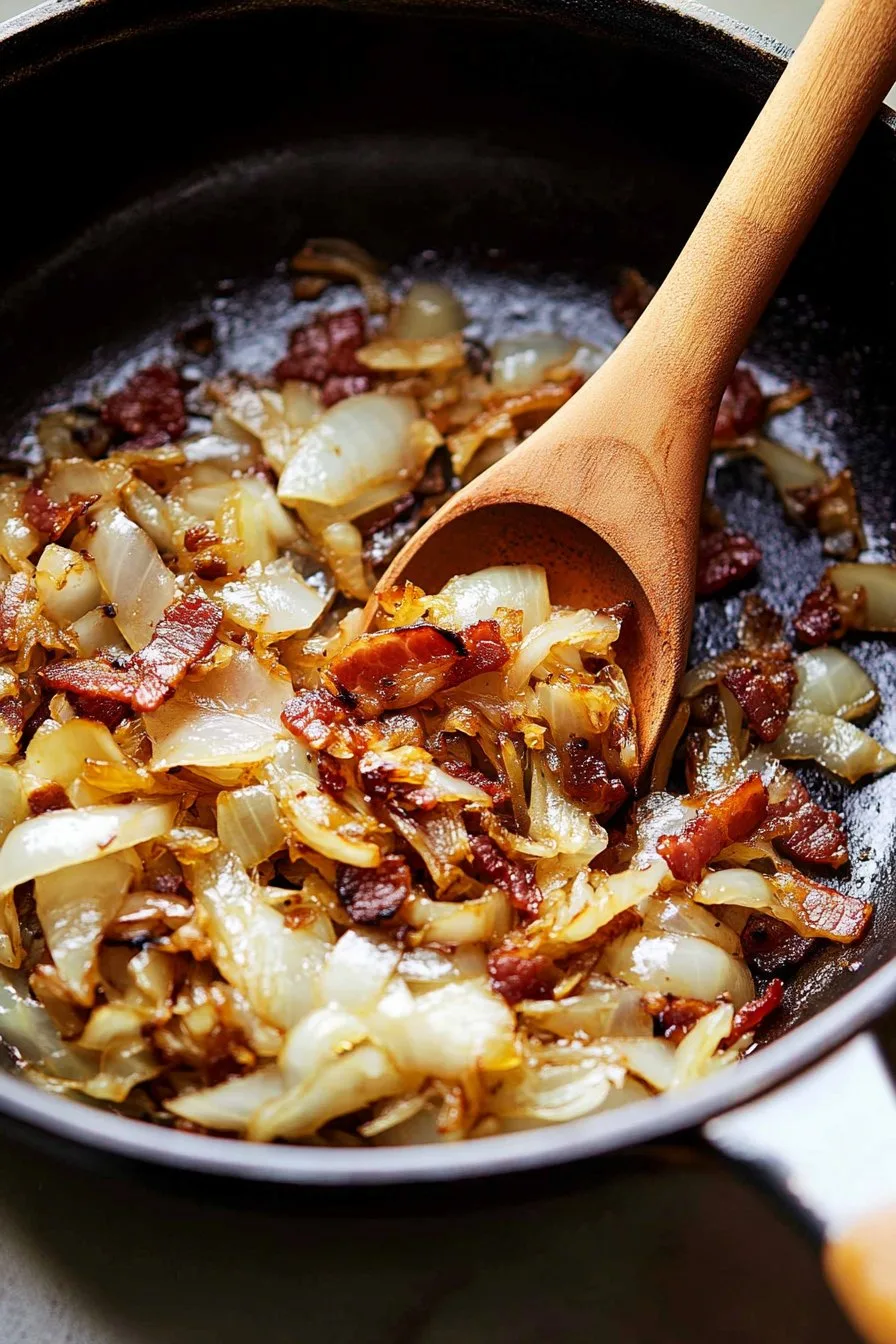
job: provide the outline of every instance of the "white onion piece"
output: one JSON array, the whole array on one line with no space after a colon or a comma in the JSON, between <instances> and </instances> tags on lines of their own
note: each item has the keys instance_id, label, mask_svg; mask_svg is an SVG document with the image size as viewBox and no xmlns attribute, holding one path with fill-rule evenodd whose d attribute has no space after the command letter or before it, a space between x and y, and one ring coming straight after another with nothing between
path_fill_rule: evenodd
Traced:
<instances>
[{"instance_id":1,"label":"white onion piece","mask_svg":"<svg viewBox=\"0 0 896 1344\"><path fill-rule=\"evenodd\" d=\"M466 780L450 774L435 764L427 751L413 746L368 751L361 759L359 767L362 779L365 775L376 775L411 786L429 795L440 804L459 802L482 808L492 808L493 800L485 790Z\"/></svg>"},{"instance_id":2,"label":"white onion piece","mask_svg":"<svg viewBox=\"0 0 896 1344\"><path fill-rule=\"evenodd\" d=\"M97 977L97 953L105 929L115 918L134 878L142 869L133 851L129 850L58 870L36 878L34 890L37 914L54 964L62 981L80 1003L91 1004Z\"/></svg>"},{"instance_id":3,"label":"white onion piece","mask_svg":"<svg viewBox=\"0 0 896 1344\"><path fill-rule=\"evenodd\" d=\"M134 846L169 833L179 805L174 801L95 805L81 808L50 811L22 821L9 832L0 851L0 881L4 890L11 890L18 884L78 863L84 863Z\"/></svg>"},{"instance_id":4,"label":"white onion piece","mask_svg":"<svg viewBox=\"0 0 896 1344\"><path fill-rule=\"evenodd\" d=\"M857 661L836 647L824 647L809 650L799 655L795 661L798 680L792 704L793 712L810 711L852 720L865 715L875 708L879 698L875 684Z\"/></svg>"},{"instance_id":5,"label":"white onion piece","mask_svg":"<svg viewBox=\"0 0 896 1344\"><path fill-rule=\"evenodd\" d=\"M76 718L58 726L42 726L35 734L25 754L25 775L30 788L44 782L55 782L67 790L83 773L87 762L106 762L121 766L129 764L106 726L94 721Z\"/></svg>"},{"instance_id":6,"label":"white onion piece","mask_svg":"<svg viewBox=\"0 0 896 1344\"><path fill-rule=\"evenodd\" d=\"M334 938L328 919L320 917L300 929L289 928L282 914L266 902L262 889L252 882L235 856L219 849L193 863L183 860L196 906L198 923L212 944L215 962L226 979L245 995L255 1012L271 1025L287 1030L314 1008L316 979Z\"/></svg>"},{"instance_id":7,"label":"white onion piece","mask_svg":"<svg viewBox=\"0 0 896 1344\"><path fill-rule=\"evenodd\" d=\"M492 1097L490 1110L504 1121L502 1128L511 1131L546 1123L561 1123L583 1117L601 1108L613 1089L622 1085L625 1075L622 1067L596 1052L574 1046L549 1047L534 1053L501 1084Z\"/></svg>"},{"instance_id":8,"label":"white onion piece","mask_svg":"<svg viewBox=\"0 0 896 1344\"><path fill-rule=\"evenodd\" d=\"M732 1030L734 1007L729 1003L721 1003L697 1021L687 1033L676 1049L674 1073L669 1087L675 1088L693 1083L705 1076L719 1046Z\"/></svg>"},{"instance_id":9,"label":"white onion piece","mask_svg":"<svg viewBox=\"0 0 896 1344\"><path fill-rule=\"evenodd\" d=\"M299 435L290 425L285 416L283 399L279 393L269 389L257 390L243 383L227 396L225 403L226 417L240 430L244 431L260 442L264 456L279 475L296 450ZM216 428L225 426L217 419L212 423Z\"/></svg>"},{"instance_id":10,"label":"white onion piece","mask_svg":"<svg viewBox=\"0 0 896 1344\"><path fill-rule=\"evenodd\" d=\"M437 901L421 896L412 896L402 906L401 917L410 927L418 931L423 944L432 943L451 947L463 944L488 942L507 933L511 925L511 909L508 896L496 887L488 889L481 897L462 902Z\"/></svg>"},{"instance_id":11,"label":"white onion piece","mask_svg":"<svg viewBox=\"0 0 896 1344\"><path fill-rule=\"evenodd\" d=\"M167 501L142 480L134 476L122 493L122 506L131 520L145 531L159 551L170 552L174 550L174 525Z\"/></svg>"},{"instance_id":12,"label":"white onion piece","mask_svg":"<svg viewBox=\"0 0 896 1344\"><path fill-rule=\"evenodd\" d=\"M825 768L853 783L868 774L877 774L892 769L896 764L896 755L854 724L833 716L801 710L791 713L783 731L771 745L776 755L785 760L798 759L813 759Z\"/></svg>"},{"instance_id":13,"label":"white onion piece","mask_svg":"<svg viewBox=\"0 0 896 1344\"><path fill-rule=\"evenodd\" d=\"M644 869L627 869L609 876L586 870L577 873L570 886L551 893L546 897L542 914L533 929L539 929L544 921L549 927L550 941L559 948L582 942L590 938L619 914L639 904L655 894L668 873L666 865L660 861Z\"/></svg>"},{"instance_id":14,"label":"white onion piece","mask_svg":"<svg viewBox=\"0 0 896 1344\"><path fill-rule=\"evenodd\" d=\"M295 1139L311 1135L329 1121L347 1112L354 1111L382 1098L399 1093L405 1089L405 1082L386 1052L373 1044L363 1043L352 1049L334 1049L331 1058L280 1097L263 1105L250 1122L247 1136L254 1141L270 1141L275 1138Z\"/></svg>"},{"instance_id":15,"label":"white onion piece","mask_svg":"<svg viewBox=\"0 0 896 1344\"><path fill-rule=\"evenodd\" d=\"M609 1041L613 1056L638 1078L642 1080L657 1092L667 1091L672 1085L675 1074L676 1049L670 1042L660 1037L637 1037Z\"/></svg>"},{"instance_id":16,"label":"white onion piece","mask_svg":"<svg viewBox=\"0 0 896 1344\"><path fill-rule=\"evenodd\" d=\"M308 501L336 507L345 505L376 484L396 481L406 490L422 465L415 450L410 429L418 414L416 404L409 398L369 393L344 399L326 412L319 421L302 434L298 448L281 475L277 493L283 503L292 504Z\"/></svg>"},{"instance_id":17,"label":"white onion piece","mask_svg":"<svg viewBox=\"0 0 896 1344\"><path fill-rule=\"evenodd\" d=\"M441 337L461 330L465 324L466 318L462 305L447 287L436 282L415 282L394 313L389 325L390 333L402 339L423 340Z\"/></svg>"},{"instance_id":18,"label":"white onion piece","mask_svg":"<svg viewBox=\"0 0 896 1344\"><path fill-rule=\"evenodd\" d=\"M23 502L26 486L24 482L6 476L0 483L0 557L14 569L19 569L38 546L40 541L39 533L26 521L23 511Z\"/></svg>"},{"instance_id":19,"label":"white onion piece","mask_svg":"<svg viewBox=\"0 0 896 1344\"><path fill-rule=\"evenodd\" d=\"M427 607L427 617L432 623L451 630L459 630L480 620L494 618L498 609L519 610L522 614L522 634L526 634L550 618L551 606L545 571L540 565L507 565L487 568L471 574L456 576L449 581Z\"/></svg>"},{"instance_id":20,"label":"white onion piece","mask_svg":"<svg viewBox=\"0 0 896 1344\"><path fill-rule=\"evenodd\" d=\"M407 948L403 953L399 965L399 970L402 980L413 989L428 989L448 982L472 979L484 980L487 975L487 963L484 949L473 945L462 945L450 951L428 947Z\"/></svg>"},{"instance_id":21,"label":"white onion piece","mask_svg":"<svg viewBox=\"0 0 896 1344\"><path fill-rule=\"evenodd\" d=\"M290 683L263 667L249 651L239 651L226 665L213 669L198 681L185 681L169 701L157 710L144 716L144 724L153 746L152 769L160 770L185 765L214 767L253 763L269 758L287 734L280 721L281 712L292 691Z\"/></svg>"},{"instance_id":22,"label":"white onion piece","mask_svg":"<svg viewBox=\"0 0 896 1344\"><path fill-rule=\"evenodd\" d=\"M881 563L856 563L837 563L826 570L826 575L844 598L860 587L865 590L866 601L863 616L862 628L872 631L889 632L896 631L896 565Z\"/></svg>"},{"instance_id":23,"label":"white onion piece","mask_svg":"<svg viewBox=\"0 0 896 1344\"><path fill-rule=\"evenodd\" d=\"M575 351L575 343L559 335L547 333L533 333L519 337L504 338L497 341L492 349L491 384L502 396L525 392L541 383L551 369L568 364Z\"/></svg>"},{"instance_id":24,"label":"white onion piece","mask_svg":"<svg viewBox=\"0 0 896 1344\"><path fill-rule=\"evenodd\" d=\"M44 490L54 501L63 502L72 494L79 494L83 496L100 496L104 499L112 499L130 480L130 473L127 467L111 458L98 461L81 458L66 458L53 461L43 483Z\"/></svg>"},{"instance_id":25,"label":"white onion piece","mask_svg":"<svg viewBox=\"0 0 896 1344\"><path fill-rule=\"evenodd\" d=\"M686 897L671 897L664 900L650 901L644 916L643 930L650 933L672 933L703 938L735 956L741 956L741 945L738 936L725 924L708 911Z\"/></svg>"},{"instance_id":26,"label":"white onion piece","mask_svg":"<svg viewBox=\"0 0 896 1344\"><path fill-rule=\"evenodd\" d=\"M595 1039L607 1036L653 1036L652 1020L644 1008L641 993L633 987L609 985L603 988L587 989L582 993L559 1000L534 1000L521 1002L517 1009L524 1019L539 1030L547 1030L558 1036L568 1037L583 1035Z\"/></svg>"},{"instance_id":27,"label":"white onion piece","mask_svg":"<svg viewBox=\"0 0 896 1344\"><path fill-rule=\"evenodd\" d=\"M19 1053L25 1061L36 1066L44 1073L53 1078L69 1080L82 1080L96 1073L96 1061L91 1056L62 1041L54 1023L40 1003L30 995L25 974L0 973L0 1038Z\"/></svg>"},{"instance_id":28,"label":"white onion piece","mask_svg":"<svg viewBox=\"0 0 896 1344\"><path fill-rule=\"evenodd\" d=\"M221 467L229 473L236 471L245 471L257 461L257 455L252 445L242 440L216 433L212 433L195 438L181 441L181 446L187 466L192 467L210 464Z\"/></svg>"},{"instance_id":29,"label":"white onion piece","mask_svg":"<svg viewBox=\"0 0 896 1344\"><path fill-rule=\"evenodd\" d=\"M219 591L218 595L228 617L243 628L254 631L271 639L279 639L292 634L309 632L326 609L327 603L325 596L305 582L287 559L270 563L263 567L256 565L250 567L244 578L226 583Z\"/></svg>"},{"instance_id":30,"label":"white onion piece","mask_svg":"<svg viewBox=\"0 0 896 1344\"><path fill-rule=\"evenodd\" d=\"M484 984L473 980L449 984L414 996L400 980L392 980L371 1019L371 1035L387 1049L400 1068L406 1072L449 1079L461 1078L478 1068L497 1070L513 1066L518 1059L514 1034L514 1015L505 1003Z\"/></svg>"},{"instance_id":31,"label":"white onion piece","mask_svg":"<svg viewBox=\"0 0 896 1344\"><path fill-rule=\"evenodd\" d=\"M112 654L128 654L130 650L114 620L107 615L103 607L96 607L71 625L71 632L76 641L79 657L92 657L99 653Z\"/></svg>"},{"instance_id":32,"label":"white onion piece","mask_svg":"<svg viewBox=\"0 0 896 1344\"><path fill-rule=\"evenodd\" d=\"M166 1110L183 1119L211 1130L240 1133L246 1129L252 1117L264 1104L281 1095L284 1089L283 1079L279 1069L273 1065L258 1069L244 1076L233 1078L217 1086L186 1093L164 1103Z\"/></svg>"},{"instance_id":33,"label":"white onion piece","mask_svg":"<svg viewBox=\"0 0 896 1344\"><path fill-rule=\"evenodd\" d=\"M607 847L607 833L585 807L570 800L562 789L539 753L533 753L529 804L530 824L530 836L556 852L576 857L581 865L585 866Z\"/></svg>"},{"instance_id":34,"label":"white onion piece","mask_svg":"<svg viewBox=\"0 0 896 1344\"><path fill-rule=\"evenodd\" d=\"M518 693L556 648L578 649L585 647L591 652L600 655L606 654L619 636L620 622L617 617L587 610L559 612L550 616L528 634L505 672L505 684L510 695Z\"/></svg>"},{"instance_id":35,"label":"white onion piece","mask_svg":"<svg viewBox=\"0 0 896 1344\"><path fill-rule=\"evenodd\" d=\"M760 437L749 445L748 452L763 464L782 498L787 503L787 491L821 484L828 479L826 469L816 460L807 458L777 441Z\"/></svg>"},{"instance_id":36,"label":"white onion piece","mask_svg":"<svg viewBox=\"0 0 896 1344\"><path fill-rule=\"evenodd\" d=\"M669 933L653 935L636 930L611 943L602 955L601 968L615 977L642 990L711 1001L723 994L728 993L737 1009L753 997L753 979L745 963L705 939Z\"/></svg>"},{"instance_id":37,"label":"white onion piece","mask_svg":"<svg viewBox=\"0 0 896 1344\"><path fill-rule=\"evenodd\" d=\"M362 1013L373 1007L380 998L401 960L403 952L386 941L376 941L353 930L347 930L341 936L329 954L318 978L318 997L322 1004L335 1004L351 1013Z\"/></svg>"},{"instance_id":38,"label":"white onion piece","mask_svg":"<svg viewBox=\"0 0 896 1344\"><path fill-rule=\"evenodd\" d=\"M26 817L28 811L23 787L18 773L12 766L0 765L0 842L4 839L11 829Z\"/></svg>"},{"instance_id":39,"label":"white onion piece","mask_svg":"<svg viewBox=\"0 0 896 1344\"><path fill-rule=\"evenodd\" d=\"M78 553L62 546L51 543L44 547L37 564L34 576L37 594L45 611L58 625L68 625L84 616L102 600L95 564Z\"/></svg>"},{"instance_id":40,"label":"white onion piece","mask_svg":"<svg viewBox=\"0 0 896 1344\"><path fill-rule=\"evenodd\" d=\"M90 539L90 548L103 589L116 609L116 624L132 649L140 649L148 643L165 610L178 596L174 575L166 568L156 548L146 533L116 507L105 507L94 512L96 527Z\"/></svg>"},{"instance_id":41,"label":"white onion piece","mask_svg":"<svg viewBox=\"0 0 896 1344\"><path fill-rule=\"evenodd\" d=\"M277 803L270 790L263 785L258 784L230 791L223 791L218 794L216 808L218 834L223 847L235 853L246 868L251 868L262 862L285 845L285 833L281 822Z\"/></svg>"}]
</instances>

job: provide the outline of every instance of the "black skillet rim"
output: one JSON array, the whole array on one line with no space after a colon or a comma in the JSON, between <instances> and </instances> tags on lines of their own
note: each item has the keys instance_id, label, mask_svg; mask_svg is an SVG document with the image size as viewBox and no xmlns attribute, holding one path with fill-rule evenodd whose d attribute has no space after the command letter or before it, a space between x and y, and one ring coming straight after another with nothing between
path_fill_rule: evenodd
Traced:
<instances>
[{"instance_id":1,"label":"black skillet rim","mask_svg":"<svg viewBox=\"0 0 896 1344\"><path fill-rule=\"evenodd\" d=\"M856 988L737 1067L682 1092L653 1098L567 1124L452 1145L359 1149L337 1149L252 1144L239 1140L193 1135L96 1110L80 1102L45 1093L26 1081L0 1072L0 1112L65 1140L101 1149L126 1159L242 1179L319 1186L376 1186L399 1183L439 1182L506 1174L573 1162L699 1126L713 1116L750 1100L812 1064L881 1015L896 999L896 957ZM786 47L734 19L687 0L625 0L631 8L686 28L709 30L714 41L718 34L744 54L762 55L775 67L789 54ZM0 44L45 29L60 28L78 12L118 9L119 0L49 0L0 25ZM879 119L896 133L896 113L884 110ZM196 8L207 11L217 7L200 3ZM255 6L240 0L232 8Z\"/></svg>"}]
</instances>

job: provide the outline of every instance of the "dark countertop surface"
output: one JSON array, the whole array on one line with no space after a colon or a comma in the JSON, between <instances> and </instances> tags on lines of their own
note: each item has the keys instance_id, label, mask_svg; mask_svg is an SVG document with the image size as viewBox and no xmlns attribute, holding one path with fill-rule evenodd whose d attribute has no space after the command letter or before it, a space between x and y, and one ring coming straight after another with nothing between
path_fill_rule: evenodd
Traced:
<instances>
[{"instance_id":1,"label":"dark countertop surface","mask_svg":"<svg viewBox=\"0 0 896 1344\"><path fill-rule=\"evenodd\" d=\"M532 1178L512 1202L483 1199L482 1187L455 1187L446 1200L403 1211L398 1190L383 1192L384 1211L359 1213L298 1189L194 1183L184 1174L145 1170L139 1174L92 1170L5 1136L0 1143L0 1232L4 1265L0 1281L0 1344L350 1344L704 1344L856 1344L827 1293L812 1245L766 1195L698 1143L685 1141ZM886 1033L896 1041L896 1014Z\"/></svg>"}]
</instances>

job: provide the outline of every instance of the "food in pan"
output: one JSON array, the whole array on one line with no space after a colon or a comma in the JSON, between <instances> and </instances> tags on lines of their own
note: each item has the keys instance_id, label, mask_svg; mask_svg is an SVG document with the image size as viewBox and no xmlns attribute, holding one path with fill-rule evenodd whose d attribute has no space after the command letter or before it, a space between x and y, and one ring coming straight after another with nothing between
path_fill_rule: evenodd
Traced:
<instances>
[{"instance_id":1,"label":"food in pan","mask_svg":"<svg viewBox=\"0 0 896 1344\"><path fill-rule=\"evenodd\" d=\"M791 623L746 592L737 645L689 671L645 794L635 798L636 725L616 646L630 613L558 607L537 564L461 573L436 594L407 585L380 594L369 628L362 613L375 580L404 541L450 492L503 455L571 396L604 354L563 334L513 337L486 348L465 336L463 307L443 286L422 281L393 301L370 257L352 244L310 242L295 259L297 298L319 302L267 379L217 374L195 383L172 365L143 367L94 404L50 411L38 425L41 467L0 482L0 1032L15 1066L36 1084L160 1123L256 1139L359 1144L452 1140L570 1119L696 1081L739 1059L781 1001L787 976L819 939L856 943L872 917L871 904L834 883L850 856L841 816L819 804L785 762L813 760L853 784L890 768L896 757L857 723L877 708L876 686L838 642L847 631L895 628L894 567L858 563L863 531L852 483L767 437L765 424L809 394L799 387L768 398L746 366L736 370L717 417L717 449L759 459L796 524L818 528L832 562ZM707 598L745 584L761 562L760 547L706 504L697 588ZM630 325L651 295L643 279L629 272L614 297L615 315ZM208 322L180 335L185 359L208 358L215 334ZM331 283L357 283L361 300L329 309Z\"/></svg>"}]
</instances>

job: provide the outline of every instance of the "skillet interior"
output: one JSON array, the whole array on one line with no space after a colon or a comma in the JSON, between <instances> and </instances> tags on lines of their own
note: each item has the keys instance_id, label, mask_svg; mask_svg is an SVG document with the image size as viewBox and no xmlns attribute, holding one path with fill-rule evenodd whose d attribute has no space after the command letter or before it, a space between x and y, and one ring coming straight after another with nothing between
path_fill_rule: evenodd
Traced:
<instances>
[{"instance_id":1,"label":"skillet interior","mask_svg":"<svg viewBox=\"0 0 896 1344\"><path fill-rule=\"evenodd\" d=\"M129 22L147 17L148 31L119 35L116 5L97 3L54 21L54 43L82 49L42 65L51 48L40 27L0 45L0 74L10 76L0 98L4 126L16 128L7 163L7 246L0 260L0 426L12 457L38 408L80 395L169 347L172 334L195 317L215 313L226 365L265 370L281 350L284 332L302 318L278 263L308 234L354 237L389 261L449 276L482 332L560 328L599 341L619 335L607 308L607 286L622 263L660 279L755 113L756 90L767 88L777 69L772 56L641 5L605 1L534 19L495 5L382 7L235 6L188 24L185 5L128 6ZM852 167L751 347L751 360L773 380L803 379L817 390L812 402L779 422L782 439L856 473L873 558L888 558L896 494L894 363L896 339L889 320L896 267L889 236L896 186L892 131L878 124ZM847 885L877 902L874 927L858 949L821 948L792 982L775 1034L807 1019L888 960L895 909L896 775L847 793L819 774L810 781L819 798L846 811L855 861ZM818 542L785 522L769 485L753 467L728 465L716 473L716 497L729 518L762 540L761 593L790 613L823 567ZM884 696L874 732L891 744L896 738L896 673L891 646L868 638L857 649ZM698 655L731 643L740 597L701 604L694 639Z\"/></svg>"}]
</instances>

